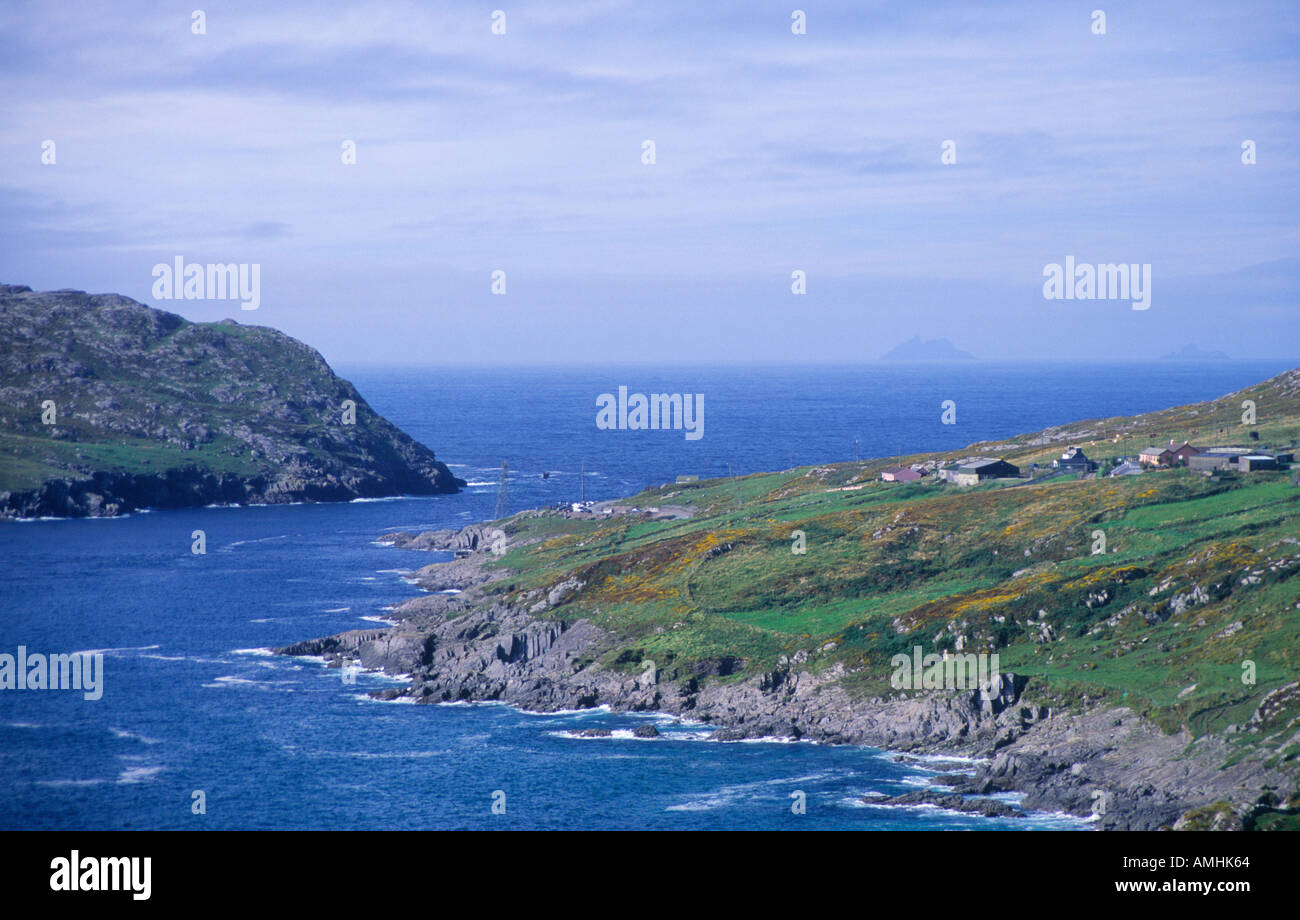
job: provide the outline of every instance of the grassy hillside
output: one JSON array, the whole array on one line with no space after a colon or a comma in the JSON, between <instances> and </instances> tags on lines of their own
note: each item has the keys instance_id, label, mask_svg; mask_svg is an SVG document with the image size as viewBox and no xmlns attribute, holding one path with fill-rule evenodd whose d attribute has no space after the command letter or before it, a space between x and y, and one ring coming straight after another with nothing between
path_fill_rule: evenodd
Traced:
<instances>
[{"instance_id":1,"label":"grassy hillside","mask_svg":"<svg viewBox=\"0 0 1300 920\"><path fill-rule=\"evenodd\" d=\"M1060 478L1033 484L994 483L969 489L930 481L908 484L879 483L877 471L900 461L894 458L650 489L623 504L690 507L688 520L652 520L633 514L576 520L548 512L525 512L504 522L514 548L498 563L514 570L495 590L524 605L565 580L578 579L583 587L544 616L590 619L621 637L606 663L632 671L647 657L663 668L727 659L733 676L754 674L793 656L816 669L839 663L848 669L845 685L863 696L889 695L890 656L922 645L926 653L947 649L998 652L1002 670L1029 675L1034 698L1066 707L1120 700L1165 727L1200 734L1238 725L1242 747L1287 762L1296 761L1300 694L1294 684L1300 676L1300 493L1287 471L1215 477L1178 469L1100 479ZM1281 444L1300 435L1300 370L1236 395L1131 419L1108 419L1034 433L1000 446L904 458L907 462L992 452L1019 464L1046 463L1067 444L1081 444L1100 459L1120 452L1115 436L1136 447L1187 437L1195 442ZM1256 400L1259 425L1240 424L1242 399ZM796 530L805 534L806 554L792 553ZM1097 530L1105 535L1106 553L1093 554Z\"/></svg>"}]
</instances>

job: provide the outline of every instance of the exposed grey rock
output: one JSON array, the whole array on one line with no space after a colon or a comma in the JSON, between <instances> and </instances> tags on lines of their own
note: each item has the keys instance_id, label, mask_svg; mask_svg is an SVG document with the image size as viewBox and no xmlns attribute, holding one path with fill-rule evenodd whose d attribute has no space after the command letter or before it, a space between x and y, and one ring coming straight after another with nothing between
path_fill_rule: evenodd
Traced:
<instances>
[{"instance_id":1,"label":"exposed grey rock","mask_svg":"<svg viewBox=\"0 0 1300 920\"><path fill-rule=\"evenodd\" d=\"M1025 812L1015 807L995 799L983 798L969 798L959 793L948 793L930 790L922 790L894 796L863 798L863 802L874 805L932 805L962 812L979 814L988 817L1025 817Z\"/></svg>"},{"instance_id":2,"label":"exposed grey rock","mask_svg":"<svg viewBox=\"0 0 1300 920\"><path fill-rule=\"evenodd\" d=\"M1168 602L1168 610L1171 615L1181 614L1191 607L1200 605L1210 602L1210 597L1201 586L1195 585L1190 592L1173 595Z\"/></svg>"},{"instance_id":3,"label":"exposed grey rock","mask_svg":"<svg viewBox=\"0 0 1300 920\"><path fill-rule=\"evenodd\" d=\"M553 607L560 605L577 593L583 586L583 582L575 578L570 578L560 583L550 590L546 599L548 604Z\"/></svg>"},{"instance_id":4,"label":"exposed grey rock","mask_svg":"<svg viewBox=\"0 0 1300 920\"><path fill-rule=\"evenodd\" d=\"M494 556L482 548L468 556L420 569L422 584L445 584L460 579L463 594L417 597L398 606L391 614L401 625L387 630L362 630L279 649L282 654L356 655L367 666L412 676L407 695L426 703L462 700L503 700L526 710L551 711L607 705L615 711L661 711L717 726L715 741L778 737L867 745L888 750L985 758L968 774L951 777L952 792L929 790L875 803L934 804L989 815L1019 815L1022 811L982 796L1003 791L1024 792L1023 809L1096 815L1102 829L1154 829L1174 827L1185 813L1222 800L1240 801L1250 791L1285 786L1286 777L1252 758L1232 763L1224 738L1166 734L1125 707L1063 713L1025 698L1032 687L1026 676L1004 672L990 691L925 692L866 699L848 693L842 663L813 671L803 649L769 670L738 679L747 662L726 655L678 668L662 661L654 683L601 663L602 656L620 647L618 639L584 619L569 620L500 603L487 592L502 570L484 567ZM1275 728L1300 686L1296 683L1266 696L1248 726ZM420 535L392 535L394 544L444 550L460 544L446 531ZM635 667L641 657L625 650L618 661ZM484 541L467 534L463 540L481 548ZM637 730L648 737L655 727L646 724ZM566 592L582 587L564 582Z\"/></svg>"}]
</instances>

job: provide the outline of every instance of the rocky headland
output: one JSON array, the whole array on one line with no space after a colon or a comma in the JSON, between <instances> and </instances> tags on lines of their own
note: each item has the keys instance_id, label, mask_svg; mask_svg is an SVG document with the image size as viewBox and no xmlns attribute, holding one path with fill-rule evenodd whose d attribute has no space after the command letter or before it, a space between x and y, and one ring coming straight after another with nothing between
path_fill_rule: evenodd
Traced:
<instances>
[{"instance_id":1,"label":"rocky headland","mask_svg":"<svg viewBox=\"0 0 1300 920\"><path fill-rule=\"evenodd\" d=\"M871 804L932 805L990 816L1017 817L1029 810L1095 817L1101 830L1247 829L1260 814L1276 811L1293 779L1252 760L1223 767L1227 752L1221 739L1165 733L1124 706L1073 712L1034 702L1031 682L1020 674L1002 673L997 694L922 692L904 697L855 698L842 686L843 666L814 670L807 655L795 655L762 674L734 679L745 662L723 656L682 668L657 668L639 659L615 663L631 666L633 674L602 662L617 638L587 619L556 616L582 584L571 579L529 594L527 605L501 603L490 589L513 577L492 548L502 532L472 525L461 530L387 534L379 539L396 547L450 553L454 558L417 569L408 578L430 593L399 604L391 613L396 627L352 631L276 649L277 654L323 656L334 668L351 663L410 679L408 688L375 691L377 699L412 698L415 702L498 701L539 712L606 706L615 711L659 711L714 725L718 741L776 737L868 746L899 752L974 758L968 770L935 780L938 787L890 798L865 799ZM987 796L1000 791L1025 793L1019 809Z\"/></svg>"},{"instance_id":2,"label":"rocky headland","mask_svg":"<svg viewBox=\"0 0 1300 920\"><path fill-rule=\"evenodd\" d=\"M38 292L24 286L0 284L0 517L110 516L141 508L172 508L212 504L323 501L456 491L463 483L430 451L373 411L351 384L335 375L318 352L277 330L235 322L196 323L115 294L94 295L72 290Z\"/></svg>"}]
</instances>

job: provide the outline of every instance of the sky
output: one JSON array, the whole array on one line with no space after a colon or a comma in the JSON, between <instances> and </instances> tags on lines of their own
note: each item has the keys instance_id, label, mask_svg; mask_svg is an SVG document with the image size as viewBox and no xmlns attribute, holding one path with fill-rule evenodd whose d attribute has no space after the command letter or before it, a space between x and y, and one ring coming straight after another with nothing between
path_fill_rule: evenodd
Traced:
<instances>
[{"instance_id":1,"label":"sky","mask_svg":"<svg viewBox=\"0 0 1300 920\"><path fill-rule=\"evenodd\" d=\"M784 2L284 2L6 2L0 6L0 282L119 293L196 320L233 319L282 329L344 365L870 362L909 337L944 338L984 360L1154 358L1188 344L1240 358L1300 358L1300 3L1284 2ZM260 307L245 312L231 299L167 300L155 296L153 267L183 261L260 265ZM1151 265L1150 309L1134 310L1128 300L1046 300L1044 266L1073 262ZM794 271L804 272L806 294L792 292ZM803 10L806 32L795 34L793 10ZM505 272L505 294L492 293L496 271Z\"/></svg>"}]
</instances>

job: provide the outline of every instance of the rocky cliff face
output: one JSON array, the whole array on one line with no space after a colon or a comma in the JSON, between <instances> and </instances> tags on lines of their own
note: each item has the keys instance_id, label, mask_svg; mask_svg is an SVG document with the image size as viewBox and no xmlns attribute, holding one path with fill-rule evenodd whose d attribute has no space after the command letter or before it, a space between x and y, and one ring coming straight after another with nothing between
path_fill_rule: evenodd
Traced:
<instances>
[{"instance_id":1,"label":"rocky cliff face","mask_svg":"<svg viewBox=\"0 0 1300 920\"><path fill-rule=\"evenodd\" d=\"M113 515L144 507L179 507L218 503L314 501L451 492L463 485L430 451L374 412L350 383L337 377L315 349L274 330L234 322L194 323L115 294L91 295L77 291L36 292L24 286L0 285L0 517Z\"/></svg>"},{"instance_id":2,"label":"rocky cliff face","mask_svg":"<svg viewBox=\"0 0 1300 920\"><path fill-rule=\"evenodd\" d=\"M1271 765L1248 758L1234 762L1223 738L1166 734L1124 706L1067 713L1033 701L1031 684L1022 674L1002 673L998 695L985 700L978 691L919 693L904 697L862 698L846 690L842 664L814 672L798 655L767 672L740 679L719 680L735 673L743 662L725 657L682 667L655 668L623 655L609 663L620 646L618 637L584 619L541 618L537 614L564 602L563 596L525 609L494 600L491 584L511 577L510 570L490 565L495 531L477 525L458 530L387 534L380 540L398 547L450 553L456 558L421 568L411 576L427 592L459 588L460 594L430 594L405 601L392 611L397 627L353 631L278 648L278 654L324 656L332 666L356 665L410 678L410 687L375 692L381 698L409 697L421 703L492 699L543 712L607 705L616 711L661 711L720 726L714 737L721 741L774 736L868 745L900 752L969 756L981 759L944 780L951 792L929 790L880 801L911 805L933 804L990 815L1015 816L1023 812L987 797L998 792L1025 792L1022 808L1094 816L1101 830L1138 830L1192 827L1197 820L1228 829L1246 828L1257 814L1271 811L1288 780Z\"/></svg>"}]
</instances>

